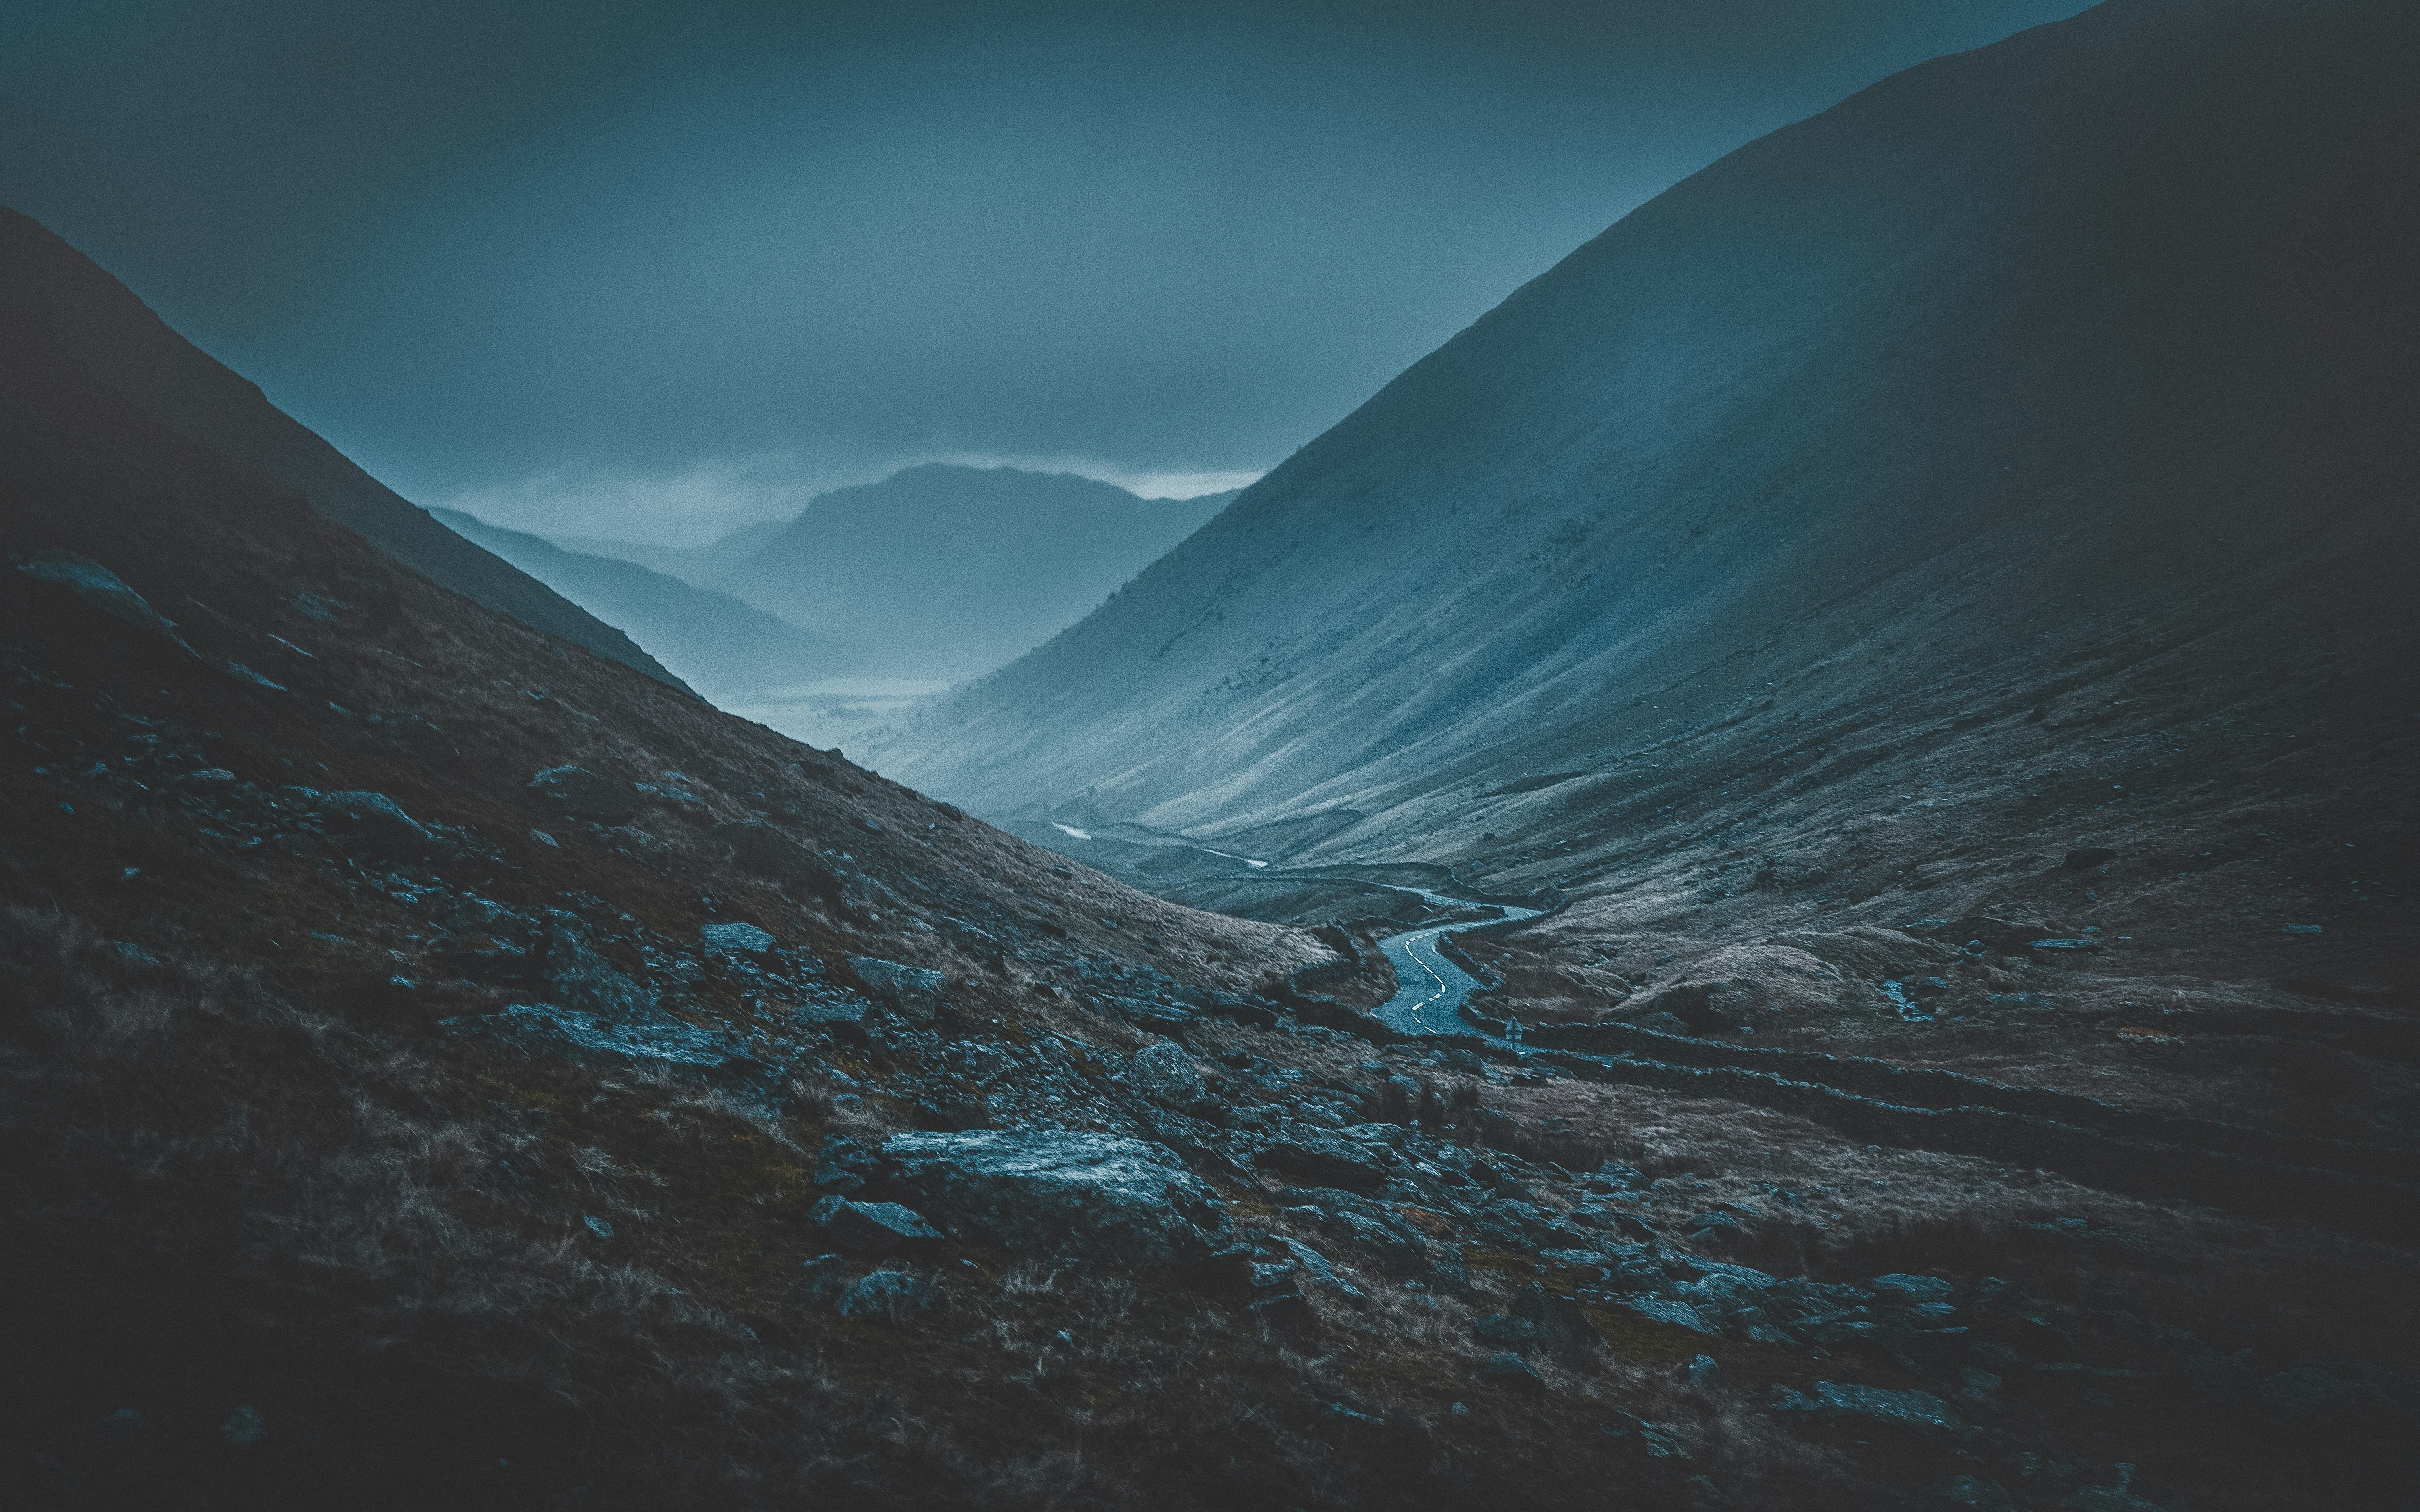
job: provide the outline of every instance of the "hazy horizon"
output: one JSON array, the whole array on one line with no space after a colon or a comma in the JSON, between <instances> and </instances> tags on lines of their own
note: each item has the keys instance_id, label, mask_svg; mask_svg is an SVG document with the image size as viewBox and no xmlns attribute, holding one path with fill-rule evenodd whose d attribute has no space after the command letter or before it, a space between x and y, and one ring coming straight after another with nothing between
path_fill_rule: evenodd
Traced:
<instances>
[{"instance_id":1,"label":"hazy horizon","mask_svg":"<svg viewBox=\"0 0 2420 1512\"><path fill-rule=\"evenodd\" d=\"M1903 67L2081 9L2076 0L1864 0L1823 6L1516 3L1476 15L1452 7L1276 6L783 8L741 4L394 8L265 0L231 16L159 5L0 18L0 200L37 216L132 286L167 320L406 497L524 530L694 545L918 461L980 459L1097 477L1148 495L1214 492L1262 473L1627 210L1717 157Z\"/></svg>"}]
</instances>

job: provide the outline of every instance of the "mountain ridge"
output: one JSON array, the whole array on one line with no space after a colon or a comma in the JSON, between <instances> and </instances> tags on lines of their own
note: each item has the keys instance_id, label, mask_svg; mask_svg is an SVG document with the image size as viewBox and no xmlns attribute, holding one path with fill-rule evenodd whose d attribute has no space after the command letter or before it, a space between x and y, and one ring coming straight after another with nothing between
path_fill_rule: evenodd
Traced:
<instances>
[{"instance_id":1,"label":"mountain ridge","mask_svg":"<svg viewBox=\"0 0 2420 1512\"><path fill-rule=\"evenodd\" d=\"M429 511L435 518L631 635L638 643L710 699L737 696L846 672L861 658L854 648L798 627L724 594L628 561L566 549L540 536L497 527L461 511L439 508Z\"/></svg>"},{"instance_id":2,"label":"mountain ridge","mask_svg":"<svg viewBox=\"0 0 2420 1512\"><path fill-rule=\"evenodd\" d=\"M690 691L620 631L445 527L376 480L319 437L271 405L257 385L217 362L167 326L127 287L31 217L0 206L0 247L53 312L51 324L79 362L166 425L300 493L322 515L363 536L384 554L493 609Z\"/></svg>"},{"instance_id":3,"label":"mountain ridge","mask_svg":"<svg viewBox=\"0 0 2420 1512\"><path fill-rule=\"evenodd\" d=\"M900 471L876 483L826 492L746 561L719 577L717 586L798 625L859 643L894 674L952 678L984 673L1059 631L1223 508L1229 494L1185 501L1145 501L1113 485L1075 474L931 463Z\"/></svg>"},{"instance_id":4,"label":"mountain ridge","mask_svg":"<svg viewBox=\"0 0 2420 1512\"><path fill-rule=\"evenodd\" d=\"M2358 578L2358 533L2394 535L2370 506L2313 528L2301 427L2362 370L2364 340L2262 282L2314 227L2321 189L2395 129L2393 69L2413 53L2410 23L2376 4L2189 7L2135 0L1907 70L1734 153L1628 216L1384 388L1104 608L1023 660L931 706L875 752L887 767L988 813L1084 794L1120 817L1203 834L1338 806L1380 811L1464 771L1500 766L1497 780L1631 748L1684 722L1678 707L1627 733L1606 728L1661 687L1703 718L1746 687L1690 691L1861 583L1869 629L1927 595L1912 574L1947 574L2009 644L2021 642L2027 596L2074 592L2120 615L2122 594L2167 594L2174 614L2236 574L2282 585L2322 562ZM2270 137L2235 177L2225 142ZM2375 455L2391 426L2373 417L2355 455ZM1759 682L1807 672L1825 658L1802 656ZM2029 560L2029 579L1991 563Z\"/></svg>"}]
</instances>

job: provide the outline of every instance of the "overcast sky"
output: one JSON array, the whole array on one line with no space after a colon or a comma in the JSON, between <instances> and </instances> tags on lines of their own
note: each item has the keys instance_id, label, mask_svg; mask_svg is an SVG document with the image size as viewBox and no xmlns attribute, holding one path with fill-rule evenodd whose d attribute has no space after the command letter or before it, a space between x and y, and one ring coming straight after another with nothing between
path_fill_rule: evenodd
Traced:
<instances>
[{"instance_id":1,"label":"overcast sky","mask_svg":"<svg viewBox=\"0 0 2420 1512\"><path fill-rule=\"evenodd\" d=\"M31 3L0 8L0 198L67 235L194 340L408 496L525 528L691 543L921 459L993 460L1084 471L1155 493L1197 493L1246 481L1342 416L1395 374L1639 202L1726 151L1902 67L2083 9L2075 0L1526 0L1054 5L435 0Z\"/></svg>"}]
</instances>

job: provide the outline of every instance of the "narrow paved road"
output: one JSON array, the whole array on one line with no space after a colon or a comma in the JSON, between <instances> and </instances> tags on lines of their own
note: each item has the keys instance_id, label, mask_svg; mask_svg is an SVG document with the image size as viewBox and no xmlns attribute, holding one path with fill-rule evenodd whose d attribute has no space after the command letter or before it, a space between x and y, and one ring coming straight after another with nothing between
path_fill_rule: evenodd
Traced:
<instances>
[{"instance_id":1,"label":"narrow paved road","mask_svg":"<svg viewBox=\"0 0 2420 1512\"><path fill-rule=\"evenodd\" d=\"M1460 1005L1481 983L1441 953L1437 946L1444 935L1503 920L1485 920L1435 925L1387 937L1378 943L1398 975L1399 991L1374 1013L1387 1026L1404 1033L1467 1034L1479 1031L1457 1017ZM1397 887L1392 889L1420 897L1430 907L1443 910L1467 905L1467 902L1416 888ZM1504 919L1524 919L1536 917L1540 910L1503 905Z\"/></svg>"}]
</instances>

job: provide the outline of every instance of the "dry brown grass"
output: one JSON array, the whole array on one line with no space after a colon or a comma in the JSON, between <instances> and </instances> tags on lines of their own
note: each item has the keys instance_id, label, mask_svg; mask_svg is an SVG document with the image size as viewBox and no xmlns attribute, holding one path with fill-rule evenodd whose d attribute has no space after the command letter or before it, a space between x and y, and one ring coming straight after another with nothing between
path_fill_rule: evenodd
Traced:
<instances>
[{"instance_id":1,"label":"dry brown grass","mask_svg":"<svg viewBox=\"0 0 2420 1512\"><path fill-rule=\"evenodd\" d=\"M317 1457L278 1462L299 1484L352 1486L355 1504L767 1505L817 1503L1005 1507L1491 1505L1506 1485L1552 1505L1613 1478L1642 1506L1679 1503L1678 1476L1594 1427L1668 1388L1650 1371L1556 1376L1548 1402L1513 1408L1476 1380L1471 1307L1503 1304L1489 1283L1469 1302L1373 1283L1359 1306L1321 1293L1307 1327L1286 1335L1151 1278L969 1251L924 1269L942 1302L893 1322L783 1307L790 1277L820 1247L799 1217L814 1122L765 1119L690 1084L625 1072L609 1074L413 1041L297 1006L251 975L191 955L131 966L70 917L19 905L0 919L0 947L15 964L0 1015L6 1132L15 1161L8 1210L25 1244L15 1279L62 1300L53 1316L13 1341L51 1384L53 1402L13 1419L16 1443L74 1442L74 1413L113 1396L76 1359L140 1362L156 1416L209 1418L232 1390ZM1701 1458L1749 1504L1769 1447L1700 1425ZM163 1485L204 1472L179 1450L145 1462ZM190 1382L226 1357L245 1360L232 1383L197 1393ZM1719 1424L1719 1412L1684 1402L1663 1410Z\"/></svg>"}]
</instances>

